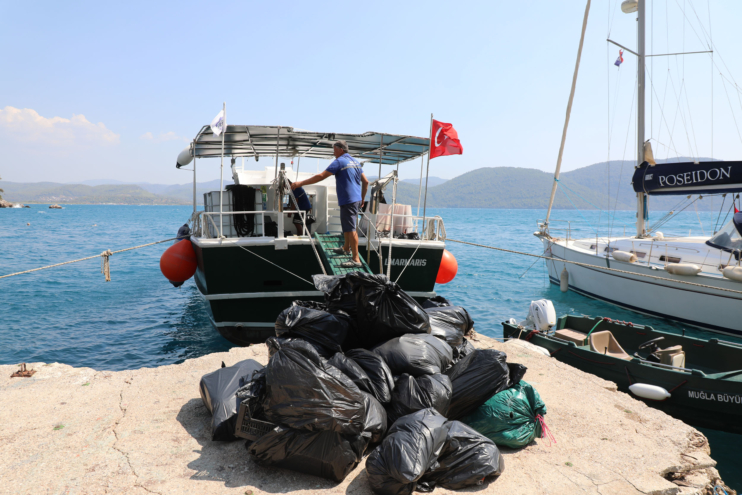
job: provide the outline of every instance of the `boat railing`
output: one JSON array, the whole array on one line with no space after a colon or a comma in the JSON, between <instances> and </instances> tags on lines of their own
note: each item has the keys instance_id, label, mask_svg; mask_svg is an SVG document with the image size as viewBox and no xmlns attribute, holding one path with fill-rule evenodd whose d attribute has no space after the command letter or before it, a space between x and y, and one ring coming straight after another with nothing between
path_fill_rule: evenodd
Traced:
<instances>
[{"instance_id":1,"label":"boat railing","mask_svg":"<svg viewBox=\"0 0 742 495\"><path fill-rule=\"evenodd\" d=\"M200 235L207 239L214 238L219 238L220 232L223 232L225 226L231 228L231 224L223 225L221 230L213 218L220 215L227 216L232 215L255 214L260 215L260 222L261 230L264 228L266 215L278 215L299 213L302 219L302 224L305 224L307 212L302 210L285 210L281 211L275 210L257 210L255 211L233 211L213 212L201 211L196 214L196 216L203 226L201 230ZM303 227L303 236L308 235L306 227ZM227 222L221 222L224 224Z\"/></svg>"},{"instance_id":2,"label":"boat railing","mask_svg":"<svg viewBox=\"0 0 742 495\"><path fill-rule=\"evenodd\" d=\"M675 366L666 364L658 363L641 358L638 358L641 362L643 364L654 366L662 368L675 370L687 372L694 374L705 376L705 373L701 370Z\"/></svg>"},{"instance_id":3,"label":"boat railing","mask_svg":"<svg viewBox=\"0 0 742 495\"><path fill-rule=\"evenodd\" d=\"M422 240L445 241L446 237L446 232L443 220L440 216L428 216L393 214L394 231L405 230L406 234L416 232ZM231 228L231 223L223 221L223 229L219 229L218 222L219 212L199 211L194 216L197 223L202 228L198 229L194 228L194 232L201 230L196 234L206 238L219 238L221 232ZM220 215L227 216L232 215L255 214L260 216L261 230L265 224L265 216L300 213L304 224L307 212L302 210L256 210L254 211L223 211ZM378 217L392 217L391 213L380 213L375 215L377 217L375 222L369 222L374 226L372 238L379 239L389 238L385 234L392 230L392 220L383 220L379 223ZM374 215L359 214L367 219ZM304 226L303 231L304 236L309 234ZM228 235L225 237L240 237Z\"/></svg>"},{"instance_id":4,"label":"boat railing","mask_svg":"<svg viewBox=\"0 0 742 495\"><path fill-rule=\"evenodd\" d=\"M432 216L408 215L393 213L382 213L372 214L360 213L361 217L367 222L363 225L362 229L366 228L365 226L370 224L373 228L372 239L388 239L388 232L402 233L406 234L417 233L422 240L445 241L446 237L446 232L443 220L440 216ZM381 217L394 217L392 218L380 220Z\"/></svg>"},{"instance_id":5,"label":"boat railing","mask_svg":"<svg viewBox=\"0 0 742 495\"><path fill-rule=\"evenodd\" d=\"M538 219L537 224L541 232L555 233L559 234L560 233L564 235L567 242L574 240L572 237L575 231L581 232L584 229L580 229L581 224L587 224L584 221L568 220L550 219L548 227L544 230L545 219ZM568 224L563 227L552 227L553 222L554 223ZM623 237L626 237L626 225L623 225ZM572 224L578 224L575 229ZM583 237L586 239L589 237Z\"/></svg>"}]
</instances>

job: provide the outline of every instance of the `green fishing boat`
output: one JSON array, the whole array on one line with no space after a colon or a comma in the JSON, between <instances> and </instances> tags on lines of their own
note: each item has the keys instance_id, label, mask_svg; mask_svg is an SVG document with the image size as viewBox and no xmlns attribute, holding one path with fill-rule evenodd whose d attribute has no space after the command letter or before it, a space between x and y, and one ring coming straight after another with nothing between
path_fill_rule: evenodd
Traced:
<instances>
[{"instance_id":1,"label":"green fishing boat","mask_svg":"<svg viewBox=\"0 0 742 495\"><path fill-rule=\"evenodd\" d=\"M742 344L713 338L708 340L656 330L649 326L602 317L566 315L546 325L536 317L517 324L514 319L503 323L505 339L523 339L538 347L540 351L576 368L616 383L619 389L692 425L742 434ZM537 301L531 304L542 303L549 301Z\"/></svg>"}]
</instances>

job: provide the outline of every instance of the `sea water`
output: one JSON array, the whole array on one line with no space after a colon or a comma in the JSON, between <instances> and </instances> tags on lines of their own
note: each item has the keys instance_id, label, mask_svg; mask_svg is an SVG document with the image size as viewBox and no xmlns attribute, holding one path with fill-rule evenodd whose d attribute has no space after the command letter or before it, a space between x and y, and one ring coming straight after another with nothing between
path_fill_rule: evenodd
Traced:
<instances>
[{"instance_id":1,"label":"sea water","mask_svg":"<svg viewBox=\"0 0 742 495\"><path fill-rule=\"evenodd\" d=\"M57 362L103 370L122 370L171 364L232 347L211 326L207 305L192 280L175 289L159 272L159 258L171 242L114 255L110 259L111 282L105 282L100 258L0 280L0 365L24 362ZM46 204L22 209L0 209L0 275L67 261L174 237L178 228L190 217L192 207L177 206L69 205L60 210L50 210ZM502 338L501 322L510 318L524 319L531 301L544 298L552 300L558 314L588 314L652 325L656 328L680 332L683 326L663 320L645 316L569 292L563 293L548 281L544 260L449 242L446 247L456 257L459 267L457 277L447 285L438 285L435 291L469 310L479 333ZM427 215L440 215L444 220L448 238L542 255L544 246L533 236L538 220L544 218L545 210L427 209ZM554 211L551 226L571 229L573 237L584 237L631 234L634 230L635 212ZM711 440L712 452L724 480L732 486L742 487L742 476L736 468L735 450L742 436L703 430ZM666 235L708 235L724 217L724 212L684 212L660 229ZM686 332L709 338L714 335L688 328ZM649 225L663 214L652 213Z\"/></svg>"}]
</instances>

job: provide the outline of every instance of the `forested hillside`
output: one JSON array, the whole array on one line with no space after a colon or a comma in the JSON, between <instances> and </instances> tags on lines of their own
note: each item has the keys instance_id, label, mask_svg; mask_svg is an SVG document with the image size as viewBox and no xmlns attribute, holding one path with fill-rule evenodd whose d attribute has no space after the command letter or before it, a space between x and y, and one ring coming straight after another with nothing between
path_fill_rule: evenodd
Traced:
<instances>
[{"instance_id":1,"label":"forested hillside","mask_svg":"<svg viewBox=\"0 0 742 495\"><path fill-rule=\"evenodd\" d=\"M474 170L449 180L436 178L431 182L438 185L428 187L427 205L431 207L468 208L541 209L547 208L554 174L535 169L512 167L488 167ZM135 185L115 184L90 186L47 182L26 184L2 181L0 187L5 188L5 199L12 202L37 203L108 203L131 204L191 204L193 196L192 184L170 185L140 183ZM634 210L636 198L631 183L634 167L634 161L610 161L596 164L561 174L559 186L555 200L555 209L573 209ZM398 183L398 202L418 206L419 180L403 180ZM650 197L649 206L653 211L667 211L674 207L683 197ZM218 190L219 180L197 184L197 202L202 205L204 192ZM701 210L717 210L721 203L721 198L709 196L695 204ZM387 188L386 197L391 201L391 189Z\"/></svg>"}]
</instances>

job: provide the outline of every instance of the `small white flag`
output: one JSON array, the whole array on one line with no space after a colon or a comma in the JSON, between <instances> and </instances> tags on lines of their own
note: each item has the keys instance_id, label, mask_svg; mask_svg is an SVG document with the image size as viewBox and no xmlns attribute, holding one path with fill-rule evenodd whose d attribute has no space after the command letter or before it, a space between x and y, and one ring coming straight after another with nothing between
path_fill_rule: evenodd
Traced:
<instances>
[{"instance_id":1,"label":"small white flag","mask_svg":"<svg viewBox=\"0 0 742 495\"><path fill-rule=\"evenodd\" d=\"M224 130L224 112L222 109L212 121L210 125L212 131L215 136L219 136Z\"/></svg>"}]
</instances>

